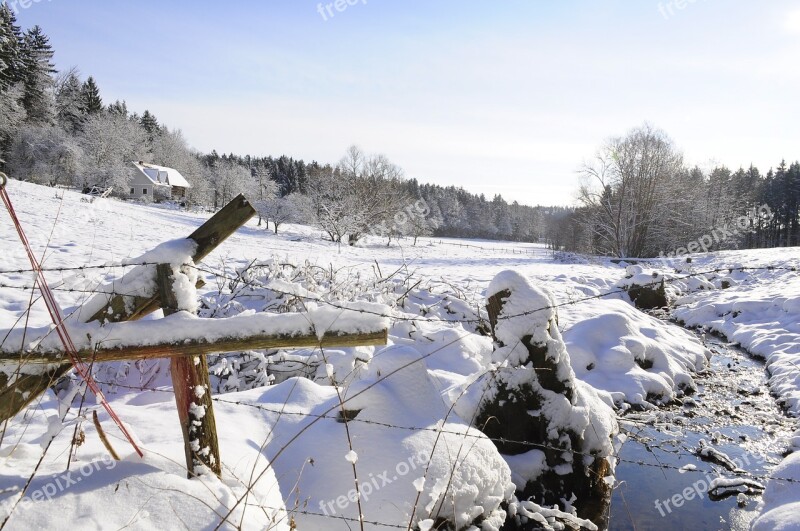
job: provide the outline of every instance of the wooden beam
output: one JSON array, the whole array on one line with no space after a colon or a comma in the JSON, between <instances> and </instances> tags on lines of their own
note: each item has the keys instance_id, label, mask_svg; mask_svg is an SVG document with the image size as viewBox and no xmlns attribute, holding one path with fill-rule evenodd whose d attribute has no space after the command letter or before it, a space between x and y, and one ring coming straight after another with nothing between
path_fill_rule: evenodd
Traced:
<instances>
[{"instance_id":1,"label":"wooden beam","mask_svg":"<svg viewBox=\"0 0 800 531\"><path fill-rule=\"evenodd\" d=\"M0 371L0 422L11 418L39 397L43 391L53 385L72 368L72 364L64 364L51 367L39 374L17 374L10 376ZM21 364L24 368L25 361Z\"/></svg>"},{"instance_id":2,"label":"wooden beam","mask_svg":"<svg viewBox=\"0 0 800 531\"><path fill-rule=\"evenodd\" d=\"M241 193L218 212L191 234L188 238L198 243L193 259L194 263L199 263L218 246L256 214L256 210L243 195Z\"/></svg>"},{"instance_id":3,"label":"wooden beam","mask_svg":"<svg viewBox=\"0 0 800 531\"><path fill-rule=\"evenodd\" d=\"M316 334L290 335L259 335L246 338L232 337L212 341L202 340L186 340L181 342L146 346L124 345L110 349L82 350L77 354L88 363L92 360L96 363L103 362L182 357L228 352L285 348L342 348L360 346L381 346L387 344L388 334L387 329L375 332L352 334L333 332L326 333L321 339ZM24 365L58 364L61 360L56 354L34 351L24 352ZM20 360L20 353L0 352L0 363L14 363Z\"/></svg>"},{"instance_id":4,"label":"wooden beam","mask_svg":"<svg viewBox=\"0 0 800 531\"><path fill-rule=\"evenodd\" d=\"M191 357L171 358L170 363L170 371L179 419L183 436L187 473L190 479L206 467L221 478L221 461L210 385L208 365L206 356L197 354ZM157 285L165 316L173 314L180 310L178 301L173 288L174 281L171 264L159 264L157 268Z\"/></svg>"},{"instance_id":5,"label":"wooden beam","mask_svg":"<svg viewBox=\"0 0 800 531\"><path fill-rule=\"evenodd\" d=\"M194 263L198 263L215 249L228 237L245 224L257 212L244 196L240 194L191 234L188 238L196 242L197 246L193 258ZM86 322L97 321L102 323L109 322L121 322L139 319L161 307L158 290L148 297L134 297L119 295L112 296L106 305L89 318Z\"/></svg>"}]
</instances>

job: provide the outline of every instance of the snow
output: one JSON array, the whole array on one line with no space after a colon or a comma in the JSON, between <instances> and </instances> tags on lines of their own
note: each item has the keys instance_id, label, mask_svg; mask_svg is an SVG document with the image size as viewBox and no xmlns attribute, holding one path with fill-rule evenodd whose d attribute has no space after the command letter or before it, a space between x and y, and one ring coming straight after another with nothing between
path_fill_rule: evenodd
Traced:
<instances>
[{"instance_id":1,"label":"snow","mask_svg":"<svg viewBox=\"0 0 800 531\"><path fill-rule=\"evenodd\" d=\"M781 479L769 480L763 495L763 501L759 507L760 515L753 523L752 531L772 531L777 530L782 531L800 528L800 497L798 493L800 485L800 452L795 452L782 461L772 472L772 477Z\"/></svg>"},{"instance_id":2,"label":"snow","mask_svg":"<svg viewBox=\"0 0 800 531\"><path fill-rule=\"evenodd\" d=\"M336 414L341 408L335 389L303 379L293 379L272 387L239 394L264 407L259 413L267 424L274 424L284 402L291 403L291 415L281 417L282 430L278 430L266 450L278 477L298 486L286 504L307 503L314 514L297 515L298 527L304 529L348 529L347 523L323 517L332 514L358 521L358 507L349 498L355 499L352 465L356 466L362 491L361 507L367 521L407 523L421 483L423 491L414 521L423 520L432 516L456 514L460 528L472 521L476 514L484 515L489 522L501 523L505 515L499 505L513 493L509 469L487 438L448 410L432 383L419 353L408 347L395 346L380 350L369 364L361 368L357 377L346 389L344 408L359 413L347 424L354 449L349 451L344 424L337 421ZM302 434L287 447L288 441L298 433ZM423 485L419 480L421 472L426 479ZM357 452L357 462L351 459Z\"/></svg>"},{"instance_id":3,"label":"snow","mask_svg":"<svg viewBox=\"0 0 800 531\"><path fill-rule=\"evenodd\" d=\"M370 303L352 303L339 307L326 306L312 309L307 313L275 314L248 312L232 317L216 319L204 319L187 312L180 312L157 320L102 324L95 322L90 323L68 322L67 326L78 350L88 350L100 345L104 350L134 346L143 347L164 344L179 344L190 339L202 342L211 342L227 339L239 339L257 336L286 336L315 335L320 338L327 333L336 335L379 332L387 328L388 320L379 313L388 311L384 306ZM59 339L52 334L50 325L36 328L16 329L7 334L6 339L0 351L8 353L19 352L21 346L27 351L36 351L40 353L55 353L61 349Z\"/></svg>"},{"instance_id":4,"label":"snow","mask_svg":"<svg viewBox=\"0 0 800 531\"><path fill-rule=\"evenodd\" d=\"M564 337L576 376L596 389L608 392L617 404L625 403L641 406L646 405L647 401L669 402L682 390L696 388L691 374L702 370L711 354L702 344L689 333L674 327L667 327L661 322L635 309L628 303L621 300L603 300L584 304L576 318L585 317L565 331Z\"/></svg>"},{"instance_id":5,"label":"snow","mask_svg":"<svg viewBox=\"0 0 800 531\"><path fill-rule=\"evenodd\" d=\"M137 162L131 162L135 167L150 180L156 184L167 184L180 187L191 188L191 185L180 172L172 168L151 164L144 164Z\"/></svg>"},{"instance_id":6,"label":"snow","mask_svg":"<svg viewBox=\"0 0 800 531\"><path fill-rule=\"evenodd\" d=\"M441 515L457 515L459 525L468 526L480 514L485 529L499 526L505 516L501 505L512 498L514 485L541 473L544 463L539 451L505 458L471 423L476 407L479 376L505 358L523 354L513 348L498 355L490 338L478 332L486 297L511 286L543 310L509 319L509 333L532 330L558 316L555 329L576 380L576 426L597 425L600 436L586 444L601 449L614 424L612 408L651 407L692 391L694 375L705 368L709 352L692 334L635 310L618 288L626 276L642 281L665 280L678 319L720 333L767 360L772 388L788 411L800 416L800 286L796 271L739 269L769 265L788 268L800 266L800 249L736 251L694 256L691 266L676 260L672 271L660 262L631 269L600 259L557 257L538 245L473 241L465 248L448 239L421 238L417 246L386 247L385 240L369 236L357 247L331 245L314 229L290 224L277 236L250 222L194 268L189 260L193 252L185 238L210 215L107 200L90 204L80 202L80 194L11 181L8 190L33 246L47 268L108 267L46 272L78 348L181 341L189 337L217 338L264 333L389 330L389 346L336 349L245 353L251 358L212 357L212 390L235 390L214 402L223 466L222 481L209 474L186 480L181 435L164 360L99 364L94 370L113 406L145 450L145 460L137 459L103 412L100 416L121 459L112 469L93 426L70 413L56 433L47 420L60 412L52 393L10 423L0 453L0 489L21 487L37 462L47 433L57 434L29 493L43 489L55 475L64 474L75 422L81 422L87 437L71 470L96 462L94 474L51 498L14 511L10 524L22 528L50 528L73 522L84 528L212 528L245 493L247 484L261 475L243 514L241 503L232 519L246 529L268 529L274 515L277 529L289 529L285 507L303 506L308 510L293 515L300 529L317 530L358 528L358 510L348 497L355 484L353 465L357 470L365 519L405 526L412 520L422 529ZM186 311L165 318L159 313L137 322L101 326L81 323L109 300L98 289L148 297L155 291L152 262L172 263ZM26 318L31 291L0 287L0 350L16 353L23 344L42 338L39 350L56 349L45 307L37 301ZM755 530L800 527L800 491L795 483L768 481ZM27 260L10 222L0 213L0 285L32 286ZM526 503L508 506L552 526L556 519L575 519L570 513ZM771 476L800 478L798 455L792 453ZM334 381L346 402L352 449L338 416L342 408ZM289 372L272 374L274 385L249 389L253 381L266 386L265 367L291 367ZM254 261L259 263L234 287L238 272ZM700 278L680 278L693 272L719 270ZM324 510L348 517L347 521L326 518ZM511 300L504 309L512 317L518 302ZM194 279L207 281L196 298ZM227 275L221 281L208 272L212 268Z\"/></svg>"}]
</instances>

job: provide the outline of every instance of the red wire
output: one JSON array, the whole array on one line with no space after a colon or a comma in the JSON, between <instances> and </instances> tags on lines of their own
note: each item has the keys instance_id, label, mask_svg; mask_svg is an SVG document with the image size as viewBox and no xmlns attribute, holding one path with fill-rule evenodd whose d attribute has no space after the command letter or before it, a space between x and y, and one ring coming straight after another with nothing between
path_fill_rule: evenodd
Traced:
<instances>
[{"instance_id":1,"label":"red wire","mask_svg":"<svg viewBox=\"0 0 800 531\"><path fill-rule=\"evenodd\" d=\"M0 196L15 226L21 240L25 248L33 270L36 274L36 282L41 292L51 318L55 326L57 333L72 364L89 388L96 396L106 411L123 433L139 456L143 458L143 454L118 416L113 410L87 368L79 356L77 350L65 325L61 311L45 278L41 266L33 252L8 195L4 187L0 185Z\"/></svg>"}]
</instances>

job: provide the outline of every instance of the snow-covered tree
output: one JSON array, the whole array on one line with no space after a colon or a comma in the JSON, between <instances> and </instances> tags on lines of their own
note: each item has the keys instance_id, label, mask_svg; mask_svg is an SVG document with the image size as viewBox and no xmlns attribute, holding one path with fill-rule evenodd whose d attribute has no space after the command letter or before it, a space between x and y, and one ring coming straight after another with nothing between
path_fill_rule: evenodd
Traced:
<instances>
[{"instance_id":1,"label":"snow-covered tree","mask_svg":"<svg viewBox=\"0 0 800 531\"><path fill-rule=\"evenodd\" d=\"M257 201L255 204L258 214L266 220L268 229L270 221L273 225L274 233L277 234L280 226L295 219L296 207L295 203L299 194L292 194L285 197L279 197L275 196L269 199Z\"/></svg>"},{"instance_id":2,"label":"snow-covered tree","mask_svg":"<svg viewBox=\"0 0 800 531\"><path fill-rule=\"evenodd\" d=\"M34 124L47 124L52 123L54 115L52 92L54 81L52 75L56 73L52 60L54 53L48 39L39 26L35 26L24 33L20 53L22 68L22 79L24 90L22 102L27 114L27 121Z\"/></svg>"},{"instance_id":3,"label":"snow-covered tree","mask_svg":"<svg viewBox=\"0 0 800 531\"><path fill-rule=\"evenodd\" d=\"M21 100L23 92L21 85L17 85L0 91L0 159L6 152L10 146L14 132L15 132L20 124L25 120L26 114L23 106Z\"/></svg>"},{"instance_id":4,"label":"snow-covered tree","mask_svg":"<svg viewBox=\"0 0 800 531\"><path fill-rule=\"evenodd\" d=\"M588 221L601 250L620 257L641 256L647 251L648 236L652 228L662 221L658 217L663 211L658 204L670 196L665 193L672 178L682 170L682 156L665 133L647 124L632 131L625 137L612 139L599 152L594 164L586 166L583 171L585 181L580 193L580 199L595 215Z\"/></svg>"},{"instance_id":5,"label":"snow-covered tree","mask_svg":"<svg viewBox=\"0 0 800 531\"><path fill-rule=\"evenodd\" d=\"M242 194L250 198L257 197L258 192L257 188L257 184L252 177L251 172L237 163L225 160L221 160L209 169L211 174L211 181L210 185L214 193L214 208L220 207L226 204L238 194Z\"/></svg>"},{"instance_id":6,"label":"snow-covered tree","mask_svg":"<svg viewBox=\"0 0 800 531\"><path fill-rule=\"evenodd\" d=\"M9 155L8 168L12 175L18 178L51 186L62 184L70 185L81 174L83 153L75 138L59 127L51 125L41 125L25 124L16 131Z\"/></svg>"},{"instance_id":7,"label":"snow-covered tree","mask_svg":"<svg viewBox=\"0 0 800 531\"><path fill-rule=\"evenodd\" d=\"M154 138L159 132L160 126L156 118L149 110L145 110L140 119L139 118L139 123L143 128L147 134L148 138L151 142Z\"/></svg>"},{"instance_id":8,"label":"snow-covered tree","mask_svg":"<svg viewBox=\"0 0 800 531\"><path fill-rule=\"evenodd\" d=\"M82 101L84 114L92 115L101 112L103 109L103 104L99 89L93 77L91 75L84 83L81 90L82 94Z\"/></svg>"},{"instance_id":9,"label":"snow-covered tree","mask_svg":"<svg viewBox=\"0 0 800 531\"><path fill-rule=\"evenodd\" d=\"M86 118L86 108L84 102L84 96L77 69L73 68L57 77L55 83L55 95L56 117L57 123L68 132L74 135L79 132Z\"/></svg>"},{"instance_id":10,"label":"snow-covered tree","mask_svg":"<svg viewBox=\"0 0 800 531\"><path fill-rule=\"evenodd\" d=\"M22 32L16 22L16 18L14 12L5 1L0 4L0 95L5 90L23 81L22 70L21 50L22 46Z\"/></svg>"},{"instance_id":11,"label":"snow-covered tree","mask_svg":"<svg viewBox=\"0 0 800 531\"><path fill-rule=\"evenodd\" d=\"M133 170L130 161L147 160L146 138L143 130L136 122L118 115L106 112L100 112L89 117L85 123L79 139L84 152L83 167L86 169L81 183L75 183L82 187L96 184L107 187L113 187L116 194L127 195L130 180Z\"/></svg>"}]
</instances>

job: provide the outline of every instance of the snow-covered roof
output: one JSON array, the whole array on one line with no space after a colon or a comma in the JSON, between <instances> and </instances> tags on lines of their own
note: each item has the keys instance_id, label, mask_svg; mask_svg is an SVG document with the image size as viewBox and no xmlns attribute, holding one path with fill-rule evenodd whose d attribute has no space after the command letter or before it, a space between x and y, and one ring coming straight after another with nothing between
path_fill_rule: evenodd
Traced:
<instances>
[{"instance_id":1,"label":"snow-covered roof","mask_svg":"<svg viewBox=\"0 0 800 531\"><path fill-rule=\"evenodd\" d=\"M176 169L135 161L131 163L145 176L156 185L167 185L187 188L191 188L190 184Z\"/></svg>"}]
</instances>

